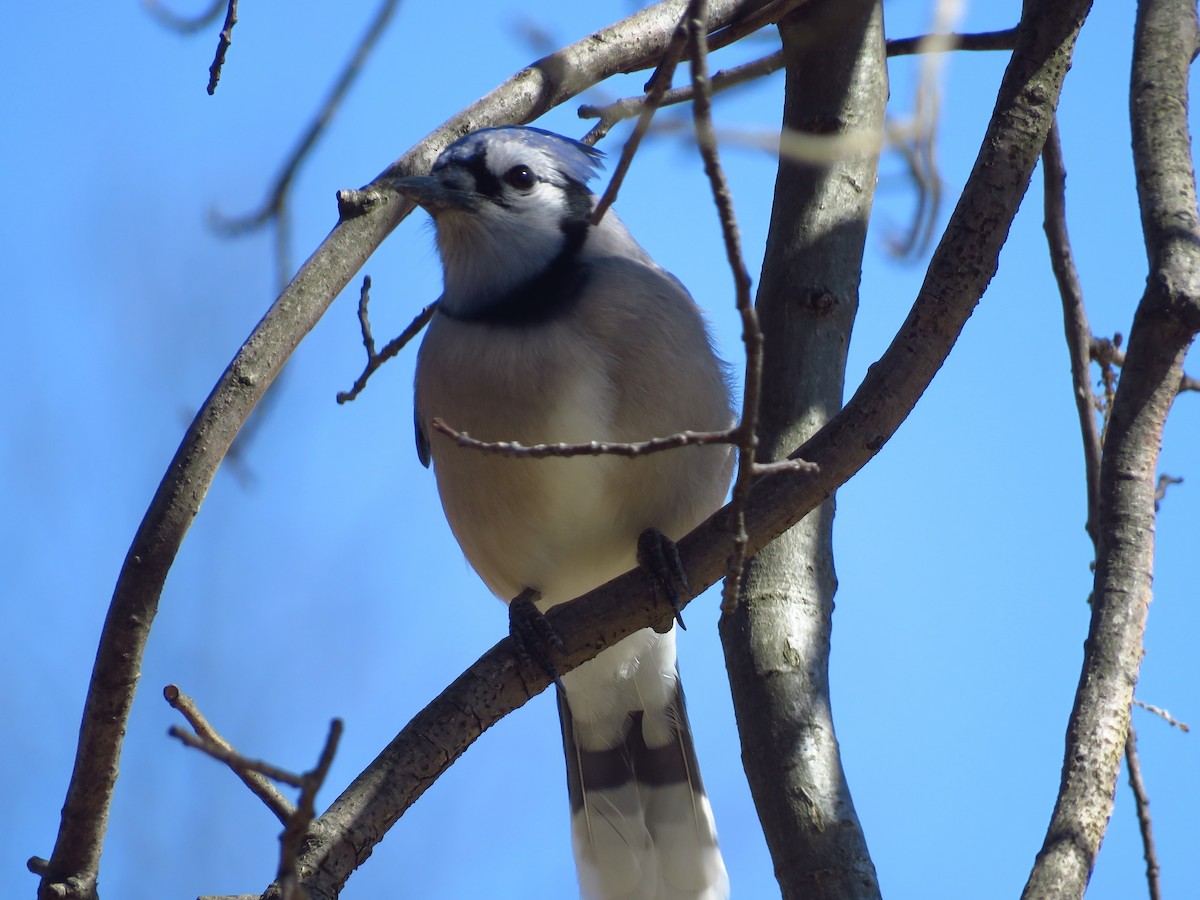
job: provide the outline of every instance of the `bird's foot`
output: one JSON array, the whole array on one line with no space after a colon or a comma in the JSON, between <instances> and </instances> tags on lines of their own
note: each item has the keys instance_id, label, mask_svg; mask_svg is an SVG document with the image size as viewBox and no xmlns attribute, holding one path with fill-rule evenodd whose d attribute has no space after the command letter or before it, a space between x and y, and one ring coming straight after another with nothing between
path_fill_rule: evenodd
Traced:
<instances>
[{"instance_id":1,"label":"bird's foot","mask_svg":"<svg viewBox=\"0 0 1200 900\"><path fill-rule=\"evenodd\" d=\"M656 528L651 527L643 531L638 538L637 559L639 564L648 574L660 595L665 597L671 605L675 619L681 629L687 630L681 615L682 602L681 595L690 596L691 592L676 543Z\"/></svg>"},{"instance_id":2,"label":"bird's foot","mask_svg":"<svg viewBox=\"0 0 1200 900\"><path fill-rule=\"evenodd\" d=\"M541 595L536 589L526 588L508 604L510 635L515 645L518 658L523 665L534 665L545 671L558 688L562 688L559 673L551 658L551 649L560 653L564 651L564 642L545 616L535 605Z\"/></svg>"}]
</instances>

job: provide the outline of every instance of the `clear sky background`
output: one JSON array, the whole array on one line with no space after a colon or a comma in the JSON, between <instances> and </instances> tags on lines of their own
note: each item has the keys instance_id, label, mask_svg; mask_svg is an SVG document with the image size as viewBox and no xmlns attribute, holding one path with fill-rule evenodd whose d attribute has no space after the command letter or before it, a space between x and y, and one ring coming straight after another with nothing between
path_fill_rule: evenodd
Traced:
<instances>
[{"instance_id":1,"label":"clear sky background","mask_svg":"<svg viewBox=\"0 0 1200 900\"><path fill-rule=\"evenodd\" d=\"M374 11L375 2L245 4L216 97L203 92L219 25L185 38L125 4L27 4L7 41L0 180L8 211L0 223L6 281L0 443L0 707L7 730L0 746L0 897L34 896L25 858L51 853L97 638L124 552L189 419L275 294L270 239L262 233L233 241L214 236L205 217L253 209ZM846 768L885 895L894 898L1006 898L1018 895L1044 835L1060 774L1063 741L1087 627L1090 578L1082 459L1059 307L1042 234L1039 171L1001 258L1000 272L927 395L880 455L839 493L832 700ZM506 631L506 615L465 563L440 512L431 475L417 463L411 432L412 351L385 367L354 404L334 404L362 368L354 283L297 351L236 471L221 470L166 585L129 729L101 876L102 897L136 900L261 891L276 871L278 825L229 772L165 736L179 718L161 699L161 686L177 682L240 750L297 770L312 765L332 716L345 719L345 738L320 803L328 803L418 709ZM344 897L565 898L574 892L558 722L547 693L491 729L405 816L348 885ZM295 184L293 258L303 260L336 222L335 190L362 185L447 117L538 56L519 34L531 22L565 44L628 13L628 2L407 2ZM1127 98L1133 3L1099 3L1084 32L1062 102L1070 225L1094 331L1126 333L1147 272L1131 170ZM1169 493L1158 520L1158 562L1139 697L1200 726L1196 534L1200 513L1200 396L1181 396L1167 427L1160 469L1187 479ZM707 308L723 355L741 359L732 288L703 172L687 142L667 136L642 150L617 205L634 234ZM680 650L691 715L734 889L738 900L779 896L743 773L710 594L691 606ZM1200 882L1200 740L1135 709L1167 897L1195 896ZM927 261L890 258L886 243L908 223L915 200L894 159L884 161L847 381L852 390L907 313ZM974 158L1008 54L957 54L947 63L939 152L947 198L956 197ZM369 262L376 337L389 338L439 292L440 273L426 217L414 215ZM1145 895L1144 865L1125 775L1088 897L1118 900ZM776 165L767 153L728 146L724 152L752 272L759 271ZM778 127L782 74L718 103L719 126L758 134ZM890 36L918 34L928 26L927 0L892 0L886 6ZM982 31L1014 24L1018 2L971 2L960 27ZM892 61L892 114L910 113L916 63ZM569 104L537 123L579 137L586 129ZM771 49L767 36L714 60L725 66ZM608 97L637 93L644 74L601 88Z\"/></svg>"}]
</instances>

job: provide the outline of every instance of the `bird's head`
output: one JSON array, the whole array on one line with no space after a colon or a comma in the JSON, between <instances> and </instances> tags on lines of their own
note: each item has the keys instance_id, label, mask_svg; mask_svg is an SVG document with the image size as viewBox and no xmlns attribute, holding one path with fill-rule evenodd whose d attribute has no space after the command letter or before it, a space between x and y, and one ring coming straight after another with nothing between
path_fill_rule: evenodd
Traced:
<instances>
[{"instance_id":1,"label":"bird's head","mask_svg":"<svg viewBox=\"0 0 1200 900\"><path fill-rule=\"evenodd\" d=\"M444 310L464 314L491 305L565 260L578 254L587 235L595 197L586 185L599 169L602 153L577 141L532 127L498 127L474 131L448 146L436 160L429 175L397 179L393 185L434 216L445 279Z\"/></svg>"}]
</instances>

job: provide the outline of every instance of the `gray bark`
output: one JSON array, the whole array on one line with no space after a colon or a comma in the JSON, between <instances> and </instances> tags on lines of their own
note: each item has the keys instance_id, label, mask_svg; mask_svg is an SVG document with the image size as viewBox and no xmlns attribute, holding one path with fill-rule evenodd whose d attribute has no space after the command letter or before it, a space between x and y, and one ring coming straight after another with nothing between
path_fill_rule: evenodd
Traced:
<instances>
[{"instance_id":1,"label":"gray bark","mask_svg":"<svg viewBox=\"0 0 1200 900\"><path fill-rule=\"evenodd\" d=\"M748 562L741 601L720 625L749 781L784 898L878 898L879 885L841 766L829 699L828 665L832 608L836 584L832 551L832 496ZM825 424L841 408L848 343L857 307L862 257L877 174L878 153L870 148L824 164L781 157L763 272L756 303L764 337L764 370L760 428L760 460L782 459ZM868 147L881 132L888 89L881 3L868 0L826 2L802 6L780 23L786 74L783 127L792 131L830 137L865 136Z\"/></svg>"},{"instance_id":2,"label":"gray bark","mask_svg":"<svg viewBox=\"0 0 1200 900\"><path fill-rule=\"evenodd\" d=\"M1200 222L1187 121L1188 73L1198 46L1195 0L1152 0L1138 5L1130 102L1137 187L1150 269L1146 290L1138 304L1104 445L1100 473L1097 560L1091 619L1080 679L1068 725L1061 783L1048 831L1022 896L1027 899L1083 897L1112 811L1120 762L1126 750L1130 706L1139 671L1153 575L1156 467L1166 416L1179 388L1184 357L1200 325Z\"/></svg>"}]
</instances>

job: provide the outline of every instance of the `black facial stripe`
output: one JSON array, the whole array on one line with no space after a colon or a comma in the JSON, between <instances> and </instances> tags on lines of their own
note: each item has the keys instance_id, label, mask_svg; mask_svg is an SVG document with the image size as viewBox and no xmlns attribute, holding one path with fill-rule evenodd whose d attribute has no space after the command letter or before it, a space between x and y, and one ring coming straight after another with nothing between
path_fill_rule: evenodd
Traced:
<instances>
[{"instance_id":1,"label":"black facial stripe","mask_svg":"<svg viewBox=\"0 0 1200 900\"><path fill-rule=\"evenodd\" d=\"M466 163L458 163L473 176L477 193L499 201L502 194L503 186L499 178L488 169L486 162L486 151L482 150L476 155L471 157Z\"/></svg>"},{"instance_id":2,"label":"black facial stripe","mask_svg":"<svg viewBox=\"0 0 1200 900\"><path fill-rule=\"evenodd\" d=\"M473 310L467 315L451 314L442 308L441 313L460 320L508 327L533 325L550 321L569 312L580 296L590 277L590 268L578 259L588 232L592 207L591 194L585 185L568 178L563 187L566 198L566 216L561 226L565 239L562 249L544 270L482 308Z\"/></svg>"}]
</instances>

